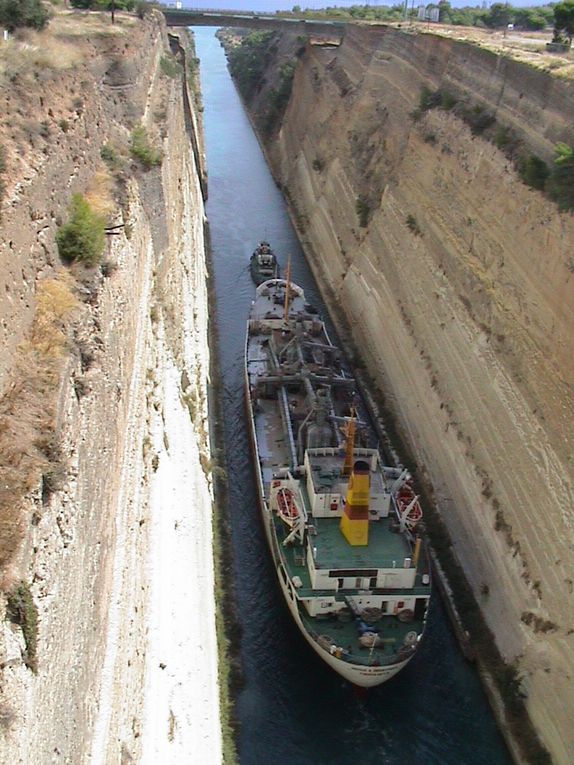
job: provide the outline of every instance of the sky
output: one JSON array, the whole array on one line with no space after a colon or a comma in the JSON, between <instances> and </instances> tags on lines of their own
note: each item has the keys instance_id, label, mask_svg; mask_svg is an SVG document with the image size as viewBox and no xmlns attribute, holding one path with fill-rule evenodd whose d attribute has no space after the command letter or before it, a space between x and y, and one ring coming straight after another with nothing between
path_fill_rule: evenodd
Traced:
<instances>
[{"instance_id":1,"label":"sky","mask_svg":"<svg viewBox=\"0 0 574 765\"><path fill-rule=\"evenodd\" d=\"M323 8L329 6L336 6L341 7L366 4L391 6L400 3L402 0L384 0L384 2L372 0L183 0L183 7L230 10L252 10L260 12L274 12L278 10L291 10L293 6L297 4L304 9ZM546 4L546 0L512 0L509 4L514 7L529 7ZM452 7L463 7L467 6L476 7L482 6L482 0L450 0ZM415 5L419 4L418 0L415 0ZM489 7L493 3L487 1ZM411 4L411 0L409 0L409 8Z\"/></svg>"}]
</instances>

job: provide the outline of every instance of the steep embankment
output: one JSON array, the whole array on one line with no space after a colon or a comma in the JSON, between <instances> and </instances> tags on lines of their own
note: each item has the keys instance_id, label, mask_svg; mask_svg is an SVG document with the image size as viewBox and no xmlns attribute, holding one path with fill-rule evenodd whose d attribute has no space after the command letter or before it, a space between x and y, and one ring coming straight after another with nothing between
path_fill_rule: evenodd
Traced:
<instances>
[{"instance_id":1,"label":"steep embankment","mask_svg":"<svg viewBox=\"0 0 574 765\"><path fill-rule=\"evenodd\" d=\"M291 97L278 131L263 135L275 175L287 194L296 225L325 296L342 311L370 375L379 384L416 461L420 477L428 479L462 565L504 657L516 667L531 718L545 745L560 765L574 762L570 709L574 708L574 627L572 606L574 571L571 550L574 533L572 439L574 416L572 334L574 215L563 213L541 193L524 185L506 155L467 123L476 115L490 111L506 134L524 142L531 152L550 160L557 140L574 144L574 89L572 84L470 45L426 35L351 28L337 50L308 46L296 69ZM467 122L454 109L418 109L422 86L434 91L442 87L466 104ZM255 111L269 98L268 85L255 96Z\"/></svg>"},{"instance_id":2,"label":"steep embankment","mask_svg":"<svg viewBox=\"0 0 574 765\"><path fill-rule=\"evenodd\" d=\"M207 305L201 153L192 97L188 89L189 63L172 40L173 56L161 16L119 17L112 28L107 15L60 14L30 45L4 53L0 96L11 127L2 134L6 165L0 250L2 281L1 435L3 442L1 470L0 545L4 592L23 580L38 609L38 629L35 633L32 613L21 617L25 630L7 620L1 629L0 761L12 763L181 761L195 754L204 762L221 762L213 590L210 459L207 432ZM61 263L55 241L56 228L66 219L72 192L83 192L115 228L107 240L103 263L96 268ZM130 135L139 124L163 155L163 162L147 170L129 154Z\"/></svg>"}]
</instances>

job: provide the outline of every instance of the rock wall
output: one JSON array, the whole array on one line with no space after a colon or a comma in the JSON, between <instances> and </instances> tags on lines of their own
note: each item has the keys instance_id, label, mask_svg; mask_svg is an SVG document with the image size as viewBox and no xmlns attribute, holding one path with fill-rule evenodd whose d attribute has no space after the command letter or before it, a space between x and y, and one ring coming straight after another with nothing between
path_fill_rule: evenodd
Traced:
<instances>
[{"instance_id":1,"label":"rock wall","mask_svg":"<svg viewBox=\"0 0 574 765\"><path fill-rule=\"evenodd\" d=\"M199 447L208 461L209 449L205 439L205 389L208 370L203 198L201 182L205 182L194 115L188 111L193 103L181 72L172 78L161 72L160 60L170 52L162 17L153 13L143 21L120 15L117 29L92 36L85 29L74 42L85 54L80 65L50 78L50 93L34 90L20 95L48 109L52 136L65 113L67 125L45 149L20 158L9 150L11 176L4 202L1 245L3 354L0 362L2 387L9 390L20 343L31 331L38 282L63 272L55 244L56 225L66 218L71 192L84 192L100 165L100 147L112 140L127 147L130 130L141 121L162 142L163 165L145 173L127 158L114 223L124 227L108 238L105 273L72 268L80 301L70 336L70 356L65 361L57 397L56 430L66 470L61 487L43 499L40 484L22 499L24 542L2 579L5 588L18 579L28 581L39 611L38 672L34 675L22 662L24 646L20 628L6 620L1 632L1 762L129 762L140 759L149 607L150 488L158 463L150 434L162 417L161 364L168 363L182 375L181 390L196 399L195 427L199 435L193 459L199 461ZM210 498L207 470L197 493ZM13 93L5 99L15 111L24 108ZM180 404L189 421L188 405Z\"/></svg>"},{"instance_id":2,"label":"rock wall","mask_svg":"<svg viewBox=\"0 0 574 765\"><path fill-rule=\"evenodd\" d=\"M544 195L523 185L505 155L448 110L429 110L416 122L411 115L418 106L422 86L445 87L492 111L500 124L513 128L535 152L550 159L555 141L574 143L574 85L467 44L425 35L351 28L339 49L308 46L296 70L291 99L278 134L266 145L276 178L285 191L306 252L327 300L342 310L362 359L383 391L423 475L431 482L439 509L453 538L455 548L503 655L518 667L531 716L543 741L559 765L574 761L574 744L568 710L574 706L574 624L571 610L574 572L570 550L574 532L572 438L574 417L572 333L574 215L562 213Z\"/></svg>"}]
</instances>

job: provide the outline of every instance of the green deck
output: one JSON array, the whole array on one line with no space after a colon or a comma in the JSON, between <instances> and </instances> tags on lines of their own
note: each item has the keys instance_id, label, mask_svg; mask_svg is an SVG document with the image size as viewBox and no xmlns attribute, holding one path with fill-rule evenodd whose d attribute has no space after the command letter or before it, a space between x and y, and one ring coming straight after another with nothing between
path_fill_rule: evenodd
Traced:
<instances>
[{"instance_id":1,"label":"green deck","mask_svg":"<svg viewBox=\"0 0 574 765\"><path fill-rule=\"evenodd\" d=\"M390 530L389 518L369 523L369 533L368 544L364 546L353 546L348 543L340 530L340 518L313 518L312 521L317 531L317 536L313 538L313 544L317 550L315 558L317 568L324 569L352 569L403 568L405 558L412 555L410 546L403 536Z\"/></svg>"},{"instance_id":2,"label":"green deck","mask_svg":"<svg viewBox=\"0 0 574 765\"><path fill-rule=\"evenodd\" d=\"M299 612L308 633L316 640L321 636L348 652L347 660L368 665L375 663L383 665L395 663L405 657L404 640L408 632L423 633L424 619L415 619L408 623L400 622L396 616L389 614L383 616L375 625L384 644L373 649L361 647L358 641L357 623L353 617L342 620L332 616L320 617L310 617L301 604ZM368 553L368 549L382 542L385 556L393 550L403 554L408 545L402 536L388 530L388 518L370 525L369 547L364 547L362 553L348 544L340 532L338 518L329 519L313 518L318 534L312 539L317 541L317 561L319 557L319 549L336 550L338 563L334 567L342 566L351 568L373 567L382 566L383 553L377 551ZM312 590L308 568L301 562L302 548L296 545L282 546L287 527L278 517L273 518L281 555L289 577L298 576L303 584L297 590L297 597L302 600L322 597L334 598L336 602L345 603L346 596L357 595L357 590ZM430 597L430 584L422 585L422 575L427 572L426 555L421 555L415 581L415 587L406 589L388 588L369 590L375 595ZM372 534L373 527L381 527Z\"/></svg>"}]
</instances>

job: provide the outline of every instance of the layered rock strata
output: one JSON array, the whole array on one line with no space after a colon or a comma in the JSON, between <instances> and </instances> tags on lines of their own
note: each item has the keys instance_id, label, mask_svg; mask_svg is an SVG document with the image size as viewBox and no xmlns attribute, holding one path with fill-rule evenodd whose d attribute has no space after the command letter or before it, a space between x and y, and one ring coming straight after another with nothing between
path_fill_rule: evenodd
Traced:
<instances>
[{"instance_id":1,"label":"layered rock strata","mask_svg":"<svg viewBox=\"0 0 574 765\"><path fill-rule=\"evenodd\" d=\"M6 620L0 634L2 735L0 760L4 762L131 762L155 755L165 761L167 745L184 758L199 741L206 742L207 720L218 723L218 698L206 691L201 737L186 699L182 702L171 673L186 677L195 655L202 658L203 677L216 684L213 601L213 564L209 554L200 561L203 588L195 588L186 603L178 589L196 576L177 562L196 560L192 552L180 549L156 528L163 513L176 512L182 530L171 520L171 535L185 534L192 513L195 543L210 551L212 502L206 400L208 365L206 271L204 245L204 176L197 125L183 67L167 75L160 63L171 54L162 17L154 14L143 21L121 15L114 30L76 31L75 44L84 56L73 69L44 76L50 87L21 96L40 106L56 138L39 155L8 153L12 175L2 210L3 338L2 387L11 390L16 362L34 321L39 283L71 273L78 304L69 327L69 354L63 360L54 403L46 399L46 408L53 409L62 473L59 485L43 496L40 482L21 501L23 541L3 575L4 588L21 579L29 583L39 616L36 675L23 664L24 646L20 628ZM56 227L65 219L72 192L85 192L101 167L102 145L128 146L132 129L140 123L156 138L163 154L163 164L146 172L125 154L113 235L108 237L103 270L63 269L55 243ZM170 596L181 601L168 627L185 643L178 614L190 620L189 608L201 609L204 631L201 648L187 640L183 667L180 654L170 653L171 667L163 676L154 631L161 616L154 591L162 581L171 581ZM170 459L185 461L185 469L171 476ZM204 594L202 603L194 603L194 593ZM172 555L157 555L172 545ZM192 493L181 499L183 485ZM158 690L157 672L165 681Z\"/></svg>"}]
</instances>

